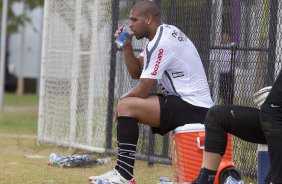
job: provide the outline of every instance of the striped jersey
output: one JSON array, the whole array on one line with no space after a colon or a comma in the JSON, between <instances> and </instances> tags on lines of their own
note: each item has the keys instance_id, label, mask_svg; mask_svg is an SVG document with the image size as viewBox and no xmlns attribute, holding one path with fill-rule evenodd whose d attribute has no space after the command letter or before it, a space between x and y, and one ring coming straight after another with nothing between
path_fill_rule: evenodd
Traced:
<instances>
[{"instance_id":1,"label":"striped jersey","mask_svg":"<svg viewBox=\"0 0 282 184\"><path fill-rule=\"evenodd\" d=\"M164 95L174 95L179 96L184 100L191 104L196 106L209 108L213 105L207 80L201 60L197 50L194 45L185 34L180 31L177 27L170 25L163 24L158 27L155 37L147 44L145 49L141 54L144 58L144 66L140 78L144 78L157 79L160 89Z\"/></svg>"}]
</instances>

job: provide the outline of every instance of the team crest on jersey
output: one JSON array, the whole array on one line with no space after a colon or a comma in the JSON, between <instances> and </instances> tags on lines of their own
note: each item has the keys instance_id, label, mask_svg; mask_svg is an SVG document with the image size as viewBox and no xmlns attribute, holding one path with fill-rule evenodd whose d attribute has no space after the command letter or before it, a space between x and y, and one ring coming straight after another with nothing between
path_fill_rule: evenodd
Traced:
<instances>
[{"instance_id":1,"label":"team crest on jersey","mask_svg":"<svg viewBox=\"0 0 282 184\"><path fill-rule=\"evenodd\" d=\"M184 72L182 71L180 72L173 72L172 75L173 78L176 78L184 76Z\"/></svg>"},{"instance_id":2,"label":"team crest on jersey","mask_svg":"<svg viewBox=\"0 0 282 184\"><path fill-rule=\"evenodd\" d=\"M155 75L157 75L158 70L162 59L164 50L162 48L160 49L159 50L159 51L156 63L154 67L154 69L152 73L150 74Z\"/></svg>"}]
</instances>

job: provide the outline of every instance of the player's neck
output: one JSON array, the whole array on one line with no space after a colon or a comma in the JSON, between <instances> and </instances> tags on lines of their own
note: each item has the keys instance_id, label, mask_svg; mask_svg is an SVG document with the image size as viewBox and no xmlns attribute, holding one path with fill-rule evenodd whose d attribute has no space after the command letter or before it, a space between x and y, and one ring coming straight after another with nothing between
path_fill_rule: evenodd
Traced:
<instances>
[{"instance_id":1,"label":"player's neck","mask_svg":"<svg viewBox=\"0 0 282 184\"><path fill-rule=\"evenodd\" d=\"M153 23L153 25L151 27L150 33L147 38L149 39L149 41L153 40L157 32L159 26L163 24L160 22L156 23Z\"/></svg>"}]
</instances>

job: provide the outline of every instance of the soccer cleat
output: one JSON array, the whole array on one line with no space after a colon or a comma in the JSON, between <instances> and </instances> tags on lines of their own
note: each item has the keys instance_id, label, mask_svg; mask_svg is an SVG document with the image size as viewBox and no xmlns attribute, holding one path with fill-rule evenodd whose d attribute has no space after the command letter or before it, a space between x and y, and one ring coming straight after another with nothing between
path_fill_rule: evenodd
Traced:
<instances>
[{"instance_id":1,"label":"soccer cleat","mask_svg":"<svg viewBox=\"0 0 282 184\"><path fill-rule=\"evenodd\" d=\"M116 169L115 169L99 176L90 176L89 179L91 182L91 184L136 184L136 182L134 178L130 180L127 180L123 177L120 174Z\"/></svg>"}]
</instances>

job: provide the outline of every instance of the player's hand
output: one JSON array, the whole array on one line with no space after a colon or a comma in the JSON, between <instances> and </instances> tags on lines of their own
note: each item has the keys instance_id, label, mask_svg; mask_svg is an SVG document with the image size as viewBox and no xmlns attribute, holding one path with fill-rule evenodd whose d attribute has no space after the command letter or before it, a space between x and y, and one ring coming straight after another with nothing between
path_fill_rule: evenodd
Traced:
<instances>
[{"instance_id":1,"label":"player's hand","mask_svg":"<svg viewBox=\"0 0 282 184\"><path fill-rule=\"evenodd\" d=\"M255 104L259 109L264 102L268 95L271 90L272 86L268 86L266 87L265 87L259 90L255 93L253 95L253 100Z\"/></svg>"},{"instance_id":2,"label":"player's hand","mask_svg":"<svg viewBox=\"0 0 282 184\"><path fill-rule=\"evenodd\" d=\"M126 41L123 45L122 48L126 47L127 46L133 46L131 45L133 34L131 33L129 33L128 39ZM117 38L121 33L125 27L127 25L121 25L121 27L120 25L114 34L115 38Z\"/></svg>"},{"instance_id":3,"label":"player's hand","mask_svg":"<svg viewBox=\"0 0 282 184\"><path fill-rule=\"evenodd\" d=\"M126 25L121 25L121 27L120 25L114 34L115 38L117 38L120 34L125 26Z\"/></svg>"}]
</instances>

